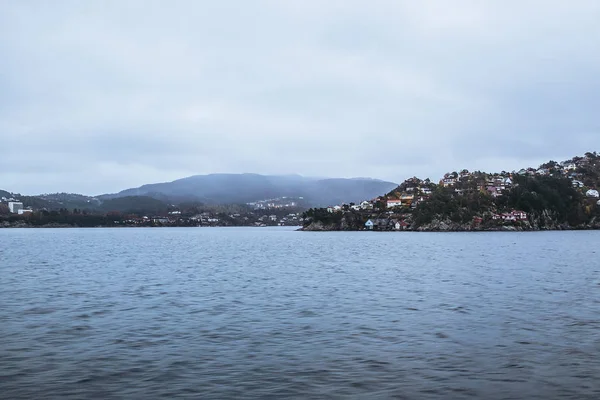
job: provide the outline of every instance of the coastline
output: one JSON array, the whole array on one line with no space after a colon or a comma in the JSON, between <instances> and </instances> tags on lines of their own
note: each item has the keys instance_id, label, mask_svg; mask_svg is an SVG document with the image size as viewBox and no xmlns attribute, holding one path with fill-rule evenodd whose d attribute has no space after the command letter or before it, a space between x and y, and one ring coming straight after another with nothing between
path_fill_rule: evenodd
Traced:
<instances>
[{"instance_id":1,"label":"coastline","mask_svg":"<svg viewBox=\"0 0 600 400\"><path fill-rule=\"evenodd\" d=\"M367 230L363 229L359 230L311 230L302 228L295 230L301 232L319 233L322 232L370 232L375 234L408 233L486 233L501 232L505 233L526 232L534 233L537 232L555 232L578 231L596 231L600 230L600 227L583 227L561 228L535 229L512 229L509 227L502 229L473 229L457 230L459 229L451 230L430 230L424 229L412 230L408 229L404 230Z\"/></svg>"},{"instance_id":2,"label":"coastline","mask_svg":"<svg viewBox=\"0 0 600 400\"><path fill-rule=\"evenodd\" d=\"M303 228L296 225L275 226L273 225L260 226L244 225L226 225L204 226L176 225L157 225L153 226L147 225L138 226L132 225L121 225L107 226L103 225L95 226L83 226L64 224L48 224L42 225L20 224L7 225L5 224L0 224L0 229L57 229L55 228L64 229L74 228L81 229L111 229L115 228L122 229L142 229L165 228L204 228L202 229L211 228L300 228L294 230L298 231Z\"/></svg>"},{"instance_id":3,"label":"coastline","mask_svg":"<svg viewBox=\"0 0 600 400\"><path fill-rule=\"evenodd\" d=\"M409 226L402 229L396 229L392 226L389 226L384 229L367 229L362 226L351 226L340 224L325 224L317 221L304 226L298 231L309 232L348 232L352 231L359 232L384 232L382 233L401 232L528 232L551 231L579 231L600 230L600 222L594 220L594 223L577 226L573 226L566 224L551 223L542 225L528 222L521 222L509 225L485 225L481 224L477 225L469 224L450 223L438 221L434 223L426 224L415 227Z\"/></svg>"}]
</instances>

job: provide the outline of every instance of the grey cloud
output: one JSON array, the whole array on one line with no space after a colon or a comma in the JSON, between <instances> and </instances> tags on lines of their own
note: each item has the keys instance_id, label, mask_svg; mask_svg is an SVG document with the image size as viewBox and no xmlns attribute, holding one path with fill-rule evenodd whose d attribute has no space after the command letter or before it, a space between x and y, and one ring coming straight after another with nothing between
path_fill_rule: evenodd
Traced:
<instances>
[{"instance_id":1,"label":"grey cloud","mask_svg":"<svg viewBox=\"0 0 600 400\"><path fill-rule=\"evenodd\" d=\"M374 0L367 7L360 1L263 1L253 2L139 1L65 2L5 2L0 5L0 134L4 148L0 149L0 188L29 193L48 191L110 192L137 185L201 173L224 172L293 173L323 176L369 176L398 181L414 175L436 179L446 170L462 168L489 170L511 169L598 149L600 142L600 74L600 3L591 0L482 2L461 0L452 3Z\"/></svg>"}]
</instances>

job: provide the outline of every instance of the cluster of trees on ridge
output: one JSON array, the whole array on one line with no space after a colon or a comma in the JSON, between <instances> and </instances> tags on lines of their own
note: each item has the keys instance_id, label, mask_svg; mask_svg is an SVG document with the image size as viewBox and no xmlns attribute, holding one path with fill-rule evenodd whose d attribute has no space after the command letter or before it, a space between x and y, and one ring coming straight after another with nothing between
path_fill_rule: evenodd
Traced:
<instances>
[{"instance_id":1,"label":"cluster of trees on ridge","mask_svg":"<svg viewBox=\"0 0 600 400\"><path fill-rule=\"evenodd\" d=\"M419 203L416 209L412 210L413 221L417 227L431 222L434 218L447 217L453 222L465 224L472 222L474 217L489 217L494 213L516 209L521 210L529 214L531 218L537 218L543 223L542 215L546 215L556 223L577 226L588 223L595 217L600 217L600 208L593 199L586 199L584 195L573 187L571 181L565 178L548 176L526 176L514 175L513 180L513 186L505 191L503 195L495 198L487 193L480 191L468 192L460 195L455 193L454 188L449 187L437 186L427 200Z\"/></svg>"}]
</instances>

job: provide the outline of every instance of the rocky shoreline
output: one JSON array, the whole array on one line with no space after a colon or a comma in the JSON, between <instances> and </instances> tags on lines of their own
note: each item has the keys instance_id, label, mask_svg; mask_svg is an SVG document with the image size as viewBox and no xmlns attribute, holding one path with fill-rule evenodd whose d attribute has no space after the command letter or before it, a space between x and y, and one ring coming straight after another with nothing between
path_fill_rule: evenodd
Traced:
<instances>
[{"instance_id":1,"label":"rocky shoreline","mask_svg":"<svg viewBox=\"0 0 600 400\"><path fill-rule=\"evenodd\" d=\"M560 224L549 221L524 221L513 224L464 224L452 222L448 219L435 219L430 223L414 227L410 225L403 229L398 230L394 229L386 229L372 230L375 232L518 232L541 231L595 230L600 230L600 221L594 220L588 224L577 226L572 226L566 223ZM349 223L344 217L338 222L325 223L321 221L314 221L306 225L299 229L300 231L313 232L340 231L370 231L361 224Z\"/></svg>"}]
</instances>

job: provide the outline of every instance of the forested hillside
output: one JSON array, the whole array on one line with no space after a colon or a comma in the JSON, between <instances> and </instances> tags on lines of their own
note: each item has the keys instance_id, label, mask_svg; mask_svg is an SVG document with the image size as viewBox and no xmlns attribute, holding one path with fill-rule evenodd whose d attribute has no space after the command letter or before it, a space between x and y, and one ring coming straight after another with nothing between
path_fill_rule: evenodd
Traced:
<instances>
[{"instance_id":1,"label":"forested hillside","mask_svg":"<svg viewBox=\"0 0 600 400\"><path fill-rule=\"evenodd\" d=\"M306 215L305 228L342 229L356 230L363 229L390 230L396 228L403 230L476 230L515 229L524 230L547 229L581 229L600 228L600 157L594 152L560 162L551 161L536 168L528 168L510 172L486 173L479 171L472 172L465 170L446 173L437 183L415 177L407 180L385 195L371 200L359 207L355 205L328 210L326 214L321 210L310 210Z\"/></svg>"}]
</instances>

